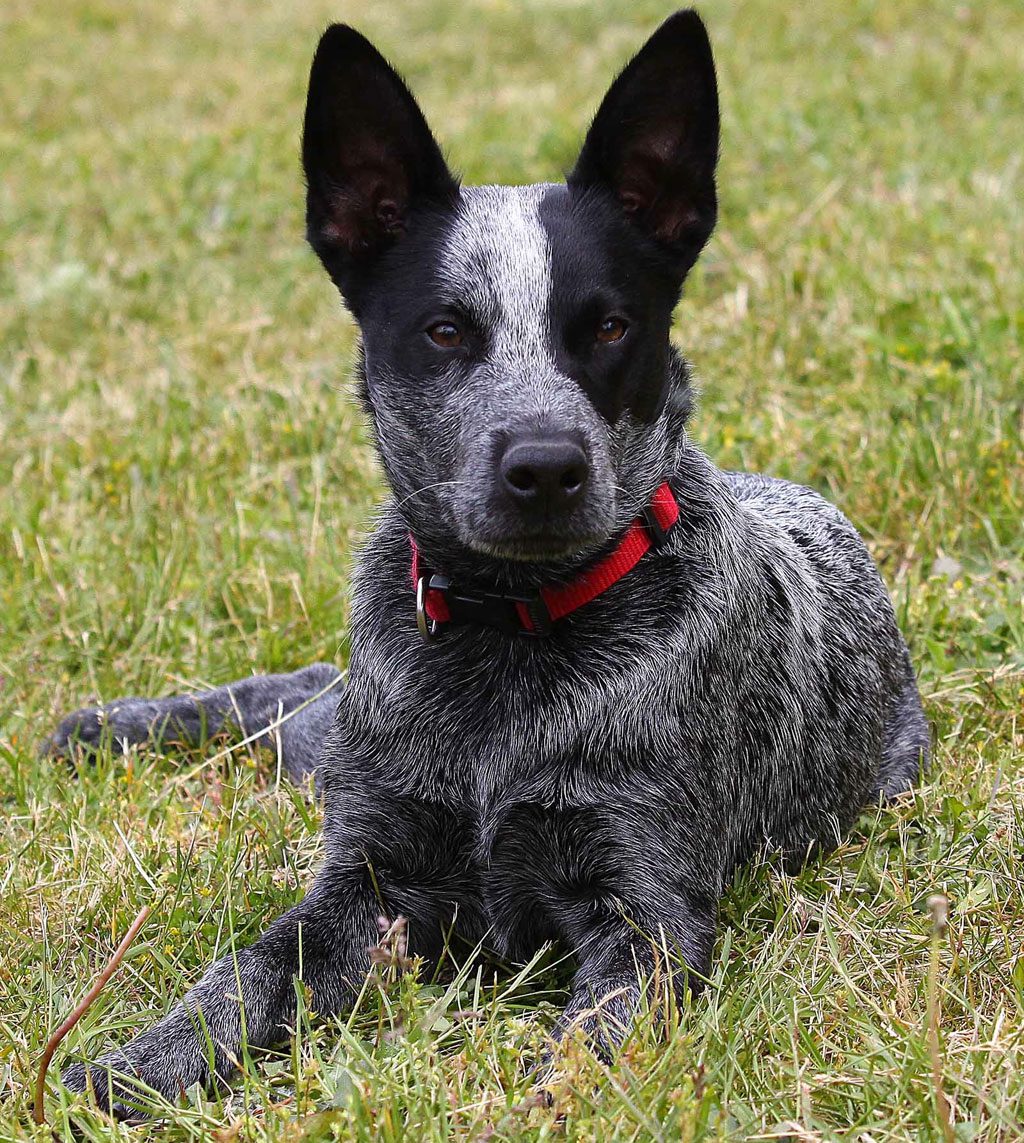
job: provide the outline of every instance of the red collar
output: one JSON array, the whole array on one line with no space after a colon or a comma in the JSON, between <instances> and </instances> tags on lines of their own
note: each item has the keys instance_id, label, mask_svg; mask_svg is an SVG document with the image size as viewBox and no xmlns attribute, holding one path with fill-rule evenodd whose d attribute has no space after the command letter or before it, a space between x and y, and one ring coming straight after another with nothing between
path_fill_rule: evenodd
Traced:
<instances>
[{"instance_id":1,"label":"red collar","mask_svg":"<svg viewBox=\"0 0 1024 1143\"><path fill-rule=\"evenodd\" d=\"M570 583L544 586L532 595L471 592L456 587L444 576L432 573L422 566L419 550L411 533L412 579L416 592L417 623L424 638L432 639L443 625L479 624L495 628L511 635L543 636L550 632L551 624L590 602L629 573L651 548L660 546L679 520L681 508L670 485L667 481L657 489L648 508L632 523L616 548Z\"/></svg>"}]
</instances>

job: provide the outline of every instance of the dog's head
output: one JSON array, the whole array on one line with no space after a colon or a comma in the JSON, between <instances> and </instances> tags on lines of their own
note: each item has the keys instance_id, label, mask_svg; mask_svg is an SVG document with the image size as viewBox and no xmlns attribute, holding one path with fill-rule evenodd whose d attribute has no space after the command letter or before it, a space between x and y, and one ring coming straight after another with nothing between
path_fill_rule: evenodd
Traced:
<instances>
[{"instance_id":1,"label":"dog's head","mask_svg":"<svg viewBox=\"0 0 1024 1143\"><path fill-rule=\"evenodd\" d=\"M406 85L369 42L347 26L333 26L324 34L313 60L303 138L309 240L362 328L363 392L388 478L414 534L448 538L462 550L502 561L557 561L595 550L629 521L670 471L690 399L686 368L669 344L669 327L684 278L710 235L716 218L715 170L719 131L717 89L710 45L701 20L690 10L669 18L613 82L566 184L460 188Z\"/></svg>"}]
</instances>

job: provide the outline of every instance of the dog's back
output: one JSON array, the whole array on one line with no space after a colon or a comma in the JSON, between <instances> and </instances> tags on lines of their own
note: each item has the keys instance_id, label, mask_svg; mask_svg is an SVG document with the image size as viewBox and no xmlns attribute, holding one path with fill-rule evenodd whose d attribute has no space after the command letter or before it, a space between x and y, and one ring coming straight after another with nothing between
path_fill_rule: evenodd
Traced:
<instances>
[{"instance_id":1,"label":"dog's back","mask_svg":"<svg viewBox=\"0 0 1024 1143\"><path fill-rule=\"evenodd\" d=\"M813 592L822 657L846 661L852 671L869 674L878 670L880 692L885 711L882 754L869 799L890 798L911 788L929 754L929 735L908 650L900 634L888 592L874 562L858 532L840 510L814 490L784 480L757 474L733 472L724 474L740 508L774 536L778 551L803 568L802 582ZM845 694L837 672L831 672L836 684L827 693L828 715L862 701ZM774 606L787 606L781 597Z\"/></svg>"}]
</instances>

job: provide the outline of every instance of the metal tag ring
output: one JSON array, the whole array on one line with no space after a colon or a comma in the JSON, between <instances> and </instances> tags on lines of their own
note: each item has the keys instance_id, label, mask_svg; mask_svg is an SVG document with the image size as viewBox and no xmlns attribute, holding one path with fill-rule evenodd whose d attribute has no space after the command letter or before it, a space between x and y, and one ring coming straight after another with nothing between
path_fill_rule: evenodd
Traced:
<instances>
[{"instance_id":1,"label":"metal tag ring","mask_svg":"<svg viewBox=\"0 0 1024 1143\"><path fill-rule=\"evenodd\" d=\"M428 586L428 576L419 576L416 587L416 618L418 630L425 641L430 642L436 637L438 629L438 621L431 620L427 614L426 607L426 601Z\"/></svg>"}]
</instances>

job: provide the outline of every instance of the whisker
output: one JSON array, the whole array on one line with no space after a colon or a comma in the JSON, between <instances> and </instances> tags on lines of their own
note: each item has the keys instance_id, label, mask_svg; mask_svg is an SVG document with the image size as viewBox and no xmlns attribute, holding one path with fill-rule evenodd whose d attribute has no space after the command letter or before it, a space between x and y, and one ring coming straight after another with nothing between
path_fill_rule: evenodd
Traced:
<instances>
[{"instance_id":1,"label":"whisker","mask_svg":"<svg viewBox=\"0 0 1024 1143\"><path fill-rule=\"evenodd\" d=\"M400 510L408 501L422 494L435 489L449 486L454 487L466 484L469 482L457 480L449 480L427 485L413 491L396 504L396 508Z\"/></svg>"},{"instance_id":2,"label":"whisker","mask_svg":"<svg viewBox=\"0 0 1024 1143\"><path fill-rule=\"evenodd\" d=\"M630 516L637 516L646 506L646 502L637 498L634 493L618 484L613 484L612 486L630 508Z\"/></svg>"}]
</instances>

